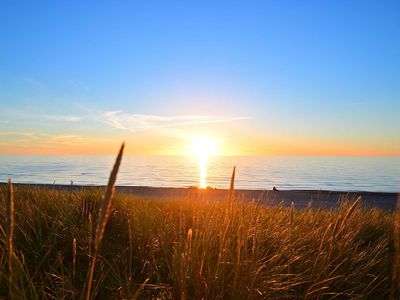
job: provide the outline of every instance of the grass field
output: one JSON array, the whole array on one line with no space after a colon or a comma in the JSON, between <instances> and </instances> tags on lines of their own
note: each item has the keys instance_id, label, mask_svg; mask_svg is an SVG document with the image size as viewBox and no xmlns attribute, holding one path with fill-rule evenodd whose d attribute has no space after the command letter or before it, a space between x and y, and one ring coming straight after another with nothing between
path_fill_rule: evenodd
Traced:
<instances>
[{"instance_id":1,"label":"grass field","mask_svg":"<svg viewBox=\"0 0 400 300\"><path fill-rule=\"evenodd\" d=\"M251 299L341 299L345 298L374 299L397 299L398 291L400 217L399 213L372 208L360 208L360 199L353 201L344 198L338 210L303 209L259 206L257 201L245 203L235 199L232 186L232 197L225 202L202 200L157 201L139 199L116 194L111 208L112 190L97 189L74 191L19 187L1 187L0 250L0 297L12 299Z\"/></svg>"}]
</instances>

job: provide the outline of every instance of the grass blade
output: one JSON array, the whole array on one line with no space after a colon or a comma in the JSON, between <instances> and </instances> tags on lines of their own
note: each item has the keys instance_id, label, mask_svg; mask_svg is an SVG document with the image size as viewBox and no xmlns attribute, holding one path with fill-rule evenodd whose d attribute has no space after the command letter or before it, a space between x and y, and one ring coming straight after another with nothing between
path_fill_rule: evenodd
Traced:
<instances>
[{"instance_id":1,"label":"grass blade","mask_svg":"<svg viewBox=\"0 0 400 300\"><path fill-rule=\"evenodd\" d=\"M231 207L234 196L234 188L235 176L236 166L234 166L230 182L230 186L229 193L228 201L229 207Z\"/></svg>"},{"instance_id":2,"label":"grass blade","mask_svg":"<svg viewBox=\"0 0 400 300\"><path fill-rule=\"evenodd\" d=\"M99 251L100 244L104 234L105 228L109 219L111 212L113 195L114 195L115 188L114 186L116 181L119 168L122 158L125 144L123 142L120 149L110 176L103 201L98 213L97 224L95 233L94 246L94 253L92 259L91 265L90 265L88 281L87 285L86 300L91 299L91 293L93 278L94 271L95 269L95 265Z\"/></svg>"},{"instance_id":3,"label":"grass blade","mask_svg":"<svg viewBox=\"0 0 400 300\"><path fill-rule=\"evenodd\" d=\"M10 178L7 186L7 213L6 232L7 244L8 264L9 286L9 297L13 296L12 295L13 281L13 266L14 244L14 229L15 225L14 214L14 199L13 186Z\"/></svg>"}]
</instances>

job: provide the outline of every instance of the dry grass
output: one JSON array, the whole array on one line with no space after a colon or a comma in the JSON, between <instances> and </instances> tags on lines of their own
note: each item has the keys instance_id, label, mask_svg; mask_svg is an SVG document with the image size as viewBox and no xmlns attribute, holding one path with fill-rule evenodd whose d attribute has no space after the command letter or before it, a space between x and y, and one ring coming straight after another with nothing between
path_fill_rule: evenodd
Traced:
<instances>
[{"instance_id":1,"label":"dry grass","mask_svg":"<svg viewBox=\"0 0 400 300\"><path fill-rule=\"evenodd\" d=\"M93 278L92 296L102 299L129 299L134 296L197 299L252 299L275 298L288 299L298 297L312 299L336 297L349 297L374 298L383 295L389 296L391 288L394 214L376 209L364 209L346 202L336 211L277 207L265 207L252 203L245 203L235 200L230 210L227 204L206 201L150 201L116 195L112 212L102 241ZM81 298L87 290L82 289L88 277L88 267L93 255L89 255L90 241L87 237L91 226L89 219L82 220L80 216L80 202L82 197L92 201L98 209L102 204L101 190L71 191L60 191L15 187L15 258L18 262L14 278L15 298L44 299ZM7 264L2 259L0 269L3 278L8 277ZM0 283L0 294L6 296L8 289L6 280ZM6 239L1 237L1 247L6 246ZM1 229L5 224L1 221Z\"/></svg>"},{"instance_id":2,"label":"dry grass","mask_svg":"<svg viewBox=\"0 0 400 300\"><path fill-rule=\"evenodd\" d=\"M100 208L98 216L94 242L94 252L90 266L86 292L86 300L90 300L91 298L93 276L95 268L96 261L99 254L99 250L100 244L103 238L104 232L110 216L111 214L112 202L115 190L114 186L116 181L119 168L121 163L124 147L124 142L120 149L110 176L105 195Z\"/></svg>"},{"instance_id":3,"label":"dry grass","mask_svg":"<svg viewBox=\"0 0 400 300\"><path fill-rule=\"evenodd\" d=\"M5 204L14 196L15 213L13 289L9 290L10 280L0 280L0 297L19 299L201 299L325 299L341 298L381 299L397 297L399 262L399 214L374 208L361 208L359 199L353 202L344 198L338 210L305 209L297 210L294 203L291 207L264 207L256 201L245 203L234 197L233 187L235 172L233 172L229 200L223 203L207 200L206 193L203 200L155 201L139 199L117 194L111 201L116 173L112 173L109 187L104 198L102 189L68 190L54 190L16 186L13 194L6 188L1 188L1 215L11 215ZM9 249L9 223L0 218L0 249ZM8 258L0 255L0 279L8 279ZM93 230L92 218L97 219L96 229ZM92 273L92 287L88 284ZM91 208L87 213L87 203ZM394 240L393 223L396 235Z\"/></svg>"},{"instance_id":4,"label":"dry grass","mask_svg":"<svg viewBox=\"0 0 400 300\"><path fill-rule=\"evenodd\" d=\"M14 214L14 201L13 186L10 178L7 185L7 201L6 205L7 209L6 214L6 237L7 243L6 245L8 261L8 276L9 294L11 295L13 292L12 287L13 289L13 278L14 270L13 266L14 246L14 229L15 225Z\"/></svg>"}]
</instances>

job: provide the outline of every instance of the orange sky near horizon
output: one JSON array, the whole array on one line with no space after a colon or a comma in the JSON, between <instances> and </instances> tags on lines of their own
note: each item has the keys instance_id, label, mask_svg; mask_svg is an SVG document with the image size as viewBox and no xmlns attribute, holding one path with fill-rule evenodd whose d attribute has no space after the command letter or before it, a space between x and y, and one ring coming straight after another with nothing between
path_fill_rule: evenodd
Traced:
<instances>
[{"instance_id":1,"label":"orange sky near horizon","mask_svg":"<svg viewBox=\"0 0 400 300\"><path fill-rule=\"evenodd\" d=\"M217 143L217 148L216 155L227 156L314 156L400 156L400 148L390 144L380 143L373 144L363 141L352 141L344 143L338 143L332 140L321 140L268 137L263 138L254 136L247 135L246 137L233 137L221 139L216 139ZM35 155L114 155L122 141L126 141L126 149L125 153L128 155L186 155L191 143L190 139L186 140L168 137L158 136L150 136L138 138L127 136L126 137L102 139L90 138L82 138L74 142L65 140L58 141L47 141L37 140L33 142L0 143L0 154Z\"/></svg>"},{"instance_id":2,"label":"orange sky near horizon","mask_svg":"<svg viewBox=\"0 0 400 300\"><path fill-rule=\"evenodd\" d=\"M1 125L11 129L0 132L0 154L18 154L25 155L29 154L74 155L114 155L122 141L126 142L126 155L187 155L193 139L200 137L207 137L216 143L216 155L229 156L260 156L267 155L280 156L400 156L400 141L394 129L384 135L380 135L380 130L366 132L361 128L354 126L348 129L339 127L337 131L332 131L321 126L309 126L305 129L298 127L284 127L271 120L269 126L265 126L261 121L245 117L214 116L200 115L178 115L170 117L154 115L138 115L116 112L108 112L93 117L93 115L79 117L65 116L57 116L58 120L51 116L33 115L31 123L37 126L26 126L19 130L12 130L13 123ZM40 128L41 124L46 124L46 128ZM30 127L32 131L25 131Z\"/></svg>"}]
</instances>

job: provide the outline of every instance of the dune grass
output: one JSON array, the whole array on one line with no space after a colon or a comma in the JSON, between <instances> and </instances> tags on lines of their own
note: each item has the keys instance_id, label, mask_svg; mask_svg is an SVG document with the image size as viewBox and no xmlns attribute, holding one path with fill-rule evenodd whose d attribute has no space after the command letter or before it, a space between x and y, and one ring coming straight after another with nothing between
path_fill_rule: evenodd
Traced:
<instances>
[{"instance_id":1,"label":"dune grass","mask_svg":"<svg viewBox=\"0 0 400 300\"><path fill-rule=\"evenodd\" d=\"M232 180L230 197L226 202L210 201L206 196L201 200L147 200L116 194L111 208L112 191L103 198L104 189L61 190L16 186L13 192L6 185L0 188L0 297L12 299L254 299L332 299L337 298L386 299L398 296L399 256L399 237L394 238L393 232L399 234L399 214L374 208L361 208L359 198L355 201L343 200L339 209L327 210L308 208L299 210L294 207L264 207L255 202L245 203L235 199ZM11 197L14 208L12 216L13 232L10 237L11 224L10 205Z\"/></svg>"},{"instance_id":2,"label":"dune grass","mask_svg":"<svg viewBox=\"0 0 400 300\"><path fill-rule=\"evenodd\" d=\"M394 214L373 208L363 209L349 202L343 202L339 210L323 210L260 206L255 203L219 203L205 200L157 201L134 199L127 196L117 195L97 258L97 265L94 271L92 297L102 299L142 297L214 299L219 298L243 299L274 298L287 299L297 297L312 299L338 296L379 298L390 294L391 288ZM62 191L23 187L14 187L15 213L14 259L13 280L8 282L9 262L4 250L0 259L0 294L5 297L10 289L15 298L40 299L84 298L89 267L92 262L91 251L94 235L92 220L97 218L97 212L102 203L102 190ZM5 218L6 210L3 200L1 206L2 217L0 223L0 245L2 250L8 249ZM88 203L93 203L91 211L86 215L82 212ZM6 190L2 187L1 198L6 199Z\"/></svg>"}]
</instances>

